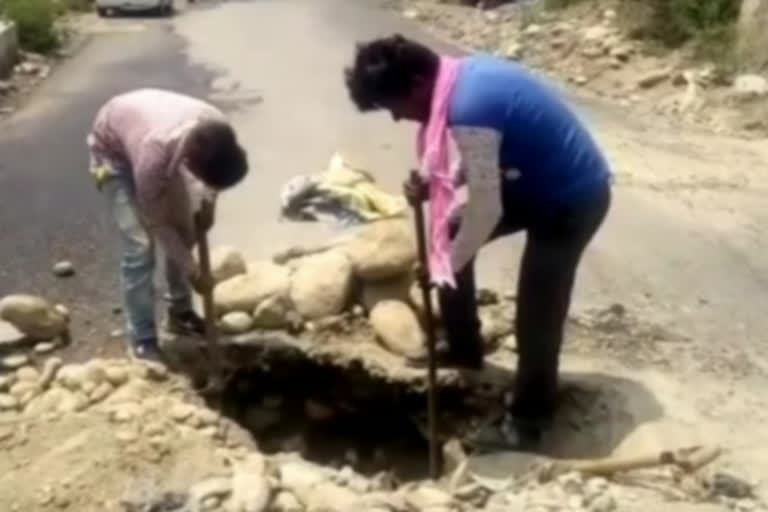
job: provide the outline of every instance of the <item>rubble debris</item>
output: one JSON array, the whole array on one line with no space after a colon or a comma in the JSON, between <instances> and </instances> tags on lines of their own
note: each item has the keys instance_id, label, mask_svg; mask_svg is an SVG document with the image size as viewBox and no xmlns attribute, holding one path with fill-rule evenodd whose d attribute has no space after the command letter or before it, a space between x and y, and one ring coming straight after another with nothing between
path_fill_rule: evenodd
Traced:
<instances>
[{"instance_id":1,"label":"rubble debris","mask_svg":"<svg viewBox=\"0 0 768 512\"><path fill-rule=\"evenodd\" d=\"M18 353L20 354L14 354L4 357L0 361L2 367L8 369L14 369L19 368L25 365L29 362L29 357L25 354Z\"/></svg>"},{"instance_id":2,"label":"rubble debris","mask_svg":"<svg viewBox=\"0 0 768 512\"><path fill-rule=\"evenodd\" d=\"M736 99L742 101L748 101L757 99L768 96L768 79L760 75L748 74L744 74L736 77L733 82L732 89L732 96Z\"/></svg>"},{"instance_id":3,"label":"rubble debris","mask_svg":"<svg viewBox=\"0 0 768 512\"><path fill-rule=\"evenodd\" d=\"M730 474L722 472L716 472L711 479L710 486L714 495L719 496L736 499L755 498L753 485L746 481L740 478Z\"/></svg>"},{"instance_id":4,"label":"rubble debris","mask_svg":"<svg viewBox=\"0 0 768 512\"><path fill-rule=\"evenodd\" d=\"M57 262L53 265L52 270L53 274L57 277L63 278L70 277L75 275L75 268L72 262L67 260L64 260Z\"/></svg>"},{"instance_id":5,"label":"rubble debris","mask_svg":"<svg viewBox=\"0 0 768 512\"><path fill-rule=\"evenodd\" d=\"M4 80L0 80L0 96L4 96L9 94L15 90L16 88L14 84L10 81Z\"/></svg>"},{"instance_id":6,"label":"rubble debris","mask_svg":"<svg viewBox=\"0 0 768 512\"><path fill-rule=\"evenodd\" d=\"M457 41L464 47L514 60L524 60L526 65L559 81L566 81L624 107L637 106L638 110L649 110L669 118L671 122L683 121L705 127L720 134L725 130L738 135L753 138L756 131L765 131L768 125L744 117L755 112L746 109L768 99L762 74L750 74L743 94L734 88L726 66L710 73L710 79L698 82L695 108L678 109L676 86L670 78L681 67L715 68L710 62L703 63L688 46L659 53L652 43L637 38L630 27L634 22L627 23L627 13L619 9L608 9L608 16L592 4L570 2L566 8L553 10L533 8L520 2L505 2L504 6L491 4L492 9L483 11L467 7L470 2L408 0L395 2L401 14L419 12L415 19L443 36Z\"/></svg>"},{"instance_id":7,"label":"rubble debris","mask_svg":"<svg viewBox=\"0 0 768 512\"><path fill-rule=\"evenodd\" d=\"M304 510L304 508L301 504L296 496L292 492L283 490L284 491L279 491L273 501L272 505L276 512L300 512Z\"/></svg>"},{"instance_id":8,"label":"rubble debris","mask_svg":"<svg viewBox=\"0 0 768 512\"><path fill-rule=\"evenodd\" d=\"M240 334L249 331L254 325L254 319L247 313L240 311L233 311L222 316L219 322L220 327L225 334Z\"/></svg>"},{"instance_id":9,"label":"rubble debris","mask_svg":"<svg viewBox=\"0 0 768 512\"><path fill-rule=\"evenodd\" d=\"M54 342L38 342L34 347L34 352L43 355L52 352L57 349L58 345Z\"/></svg>"},{"instance_id":10,"label":"rubble debris","mask_svg":"<svg viewBox=\"0 0 768 512\"><path fill-rule=\"evenodd\" d=\"M514 309L506 305L500 305L481 309L480 313L481 327L481 335L487 344L494 345L500 343L502 339L513 333L514 329Z\"/></svg>"},{"instance_id":11,"label":"rubble debris","mask_svg":"<svg viewBox=\"0 0 768 512\"><path fill-rule=\"evenodd\" d=\"M637 81L637 87L643 89L649 89L654 87L671 78L671 69L660 69L649 72L642 76Z\"/></svg>"},{"instance_id":12,"label":"rubble debris","mask_svg":"<svg viewBox=\"0 0 768 512\"><path fill-rule=\"evenodd\" d=\"M19 408L19 402L16 397L10 394L0 393L0 411L13 410Z\"/></svg>"},{"instance_id":13,"label":"rubble debris","mask_svg":"<svg viewBox=\"0 0 768 512\"><path fill-rule=\"evenodd\" d=\"M6 373L4 374L0 374L0 391L7 391L10 386L15 382L16 377L14 373Z\"/></svg>"},{"instance_id":14,"label":"rubble debris","mask_svg":"<svg viewBox=\"0 0 768 512\"><path fill-rule=\"evenodd\" d=\"M55 310L65 318L67 322L69 322L71 318L71 314L69 308L62 304L56 304L54 307Z\"/></svg>"},{"instance_id":15,"label":"rubble debris","mask_svg":"<svg viewBox=\"0 0 768 512\"><path fill-rule=\"evenodd\" d=\"M202 481L192 486L189 491L190 501L201 509L214 510L232 493L232 479L229 475L228 477L213 477Z\"/></svg>"},{"instance_id":16,"label":"rubble debris","mask_svg":"<svg viewBox=\"0 0 768 512\"><path fill-rule=\"evenodd\" d=\"M270 501L272 490L266 474L266 463L262 454L256 452L248 455L245 460L236 464L233 469L232 484L232 494L229 509L234 512L261 512L267 509Z\"/></svg>"}]
</instances>

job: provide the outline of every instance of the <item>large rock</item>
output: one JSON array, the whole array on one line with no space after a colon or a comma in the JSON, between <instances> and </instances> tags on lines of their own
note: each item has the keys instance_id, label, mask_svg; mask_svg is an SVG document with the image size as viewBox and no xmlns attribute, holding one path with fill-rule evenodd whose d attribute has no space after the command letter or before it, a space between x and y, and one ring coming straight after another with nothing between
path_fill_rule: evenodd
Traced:
<instances>
[{"instance_id":1,"label":"large rock","mask_svg":"<svg viewBox=\"0 0 768 512\"><path fill-rule=\"evenodd\" d=\"M346 488L331 482L323 482L312 488L308 493L306 502L308 512L343 512L361 510L362 499L354 492Z\"/></svg>"},{"instance_id":2,"label":"large rock","mask_svg":"<svg viewBox=\"0 0 768 512\"><path fill-rule=\"evenodd\" d=\"M295 314L292 309L289 298L284 296L276 296L265 299L253 310L253 319L255 327L265 329L281 329L291 326L294 319L290 317Z\"/></svg>"},{"instance_id":3,"label":"large rock","mask_svg":"<svg viewBox=\"0 0 768 512\"><path fill-rule=\"evenodd\" d=\"M248 273L239 275L218 284L214 290L214 300L217 311L221 314L233 311L251 311L260 303L267 298L287 294L290 287L290 272L286 267L266 261L249 264Z\"/></svg>"},{"instance_id":4,"label":"large rock","mask_svg":"<svg viewBox=\"0 0 768 512\"><path fill-rule=\"evenodd\" d=\"M294 275L290 293L291 299L298 313L307 319L315 319L340 314L348 304L352 281L352 264L342 251L329 251L311 257L305 258Z\"/></svg>"},{"instance_id":5,"label":"large rock","mask_svg":"<svg viewBox=\"0 0 768 512\"><path fill-rule=\"evenodd\" d=\"M10 322L0 321L0 348L12 348L24 342L25 340L25 335L12 324Z\"/></svg>"},{"instance_id":6,"label":"large rock","mask_svg":"<svg viewBox=\"0 0 768 512\"><path fill-rule=\"evenodd\" d=\"M389 350L397 354L409 357L418 357L423 354L425 337L424 333L414 311L404 302L393 300L386 300L378 303L370 313L369 320L375 332L383 345Z\"/></svg>"},{"instance_id":7,"label":"large rock","mask_svg":"<svg viewBox=\"0 0 768 512\"><path fill-rule=\"evenodd\" d=\"M222 316L220 322L220 326L223 332L227 334L239 334L244 333L252 329L254 325L254 320L249 314L241 311L233 311Z\"/></svg>"},{"instance_id":8,"label":"large rock","mask_svg":"<svg viewBox=\"0 0 768 512\"><path fill-rule=\"evenodd\" d=\"M368 224L362 227L352 240L345 245L344 249L352 262L356 275L367 281L385 280L399 276L411 271L416 260L417 254L413 230L407 220L395 219L389 219Z\"/></svg>"},{"instance_id":9,"label":"large rock","mask_svg":"<svg viewBox=\"0 0 768 512\"><path fill-rule=\"evenodd\" d=\"M211 256L211 270L213 278L216 283L222 282L247 272L247 266L242 254L233 247L229 246L221 246L212 251Z\"/></svg>"},{"instance_id":10,"label":"large rock","mask_svg":"<svg viewBox=\"0 0 768 512\"><path fill-rule=\"evenodd\" d=\"M406 492L406 500L412 509L417 510L424 510L442 508L449 508L455 503L450 494L436 487L428 485L421 485Z\"/></svg>"},{"instance_id":11,"label":"large rock","mask_svg":"<svg viewBox=\"0 0 768 512\"><path fill-rule=\"evenodd\" d=\"M397 300L403 302L408 302L412 279L410 274L404 274L404 275L384 281L369 282L365 284L362 291L361 302L367 311L371 311L378 303L384 300Z\"/></svg>"},{"instance_id":12,"label":"large rock","mask_svg":"<svg viewBox=\"0 0 768 512\"><path fill-rule=\"evenodd\" d=\"M208 502L212 500L219 503L232 493L232 479L228 477L211 477L192 486L189 491L190 501L200 510L204 510Z\"/></svg>"},{"instance_id":13,"label":"large rock","mask_svg":"<svg viewBox=\"0 0 768 512\"><path fill-rule=\"evenodd\" d=\"M272 506L276 512L303 512L304 508L301 504L296 496L292 492L286 491L280 491L273 500Z\"/></svg>"},{"instance_id":14,"label":"large rock","mask_svg":"<svg viewBox=\"0 0 768 512\"><path fill-rule=\"evenodd\" d=\"M745 74L737 76L733 83L732 95L737 99L742 100L750 100L760 98L768 95L768 80L761 75Z\"/></svg>"},{"instance_id":15,"label":"large rock","mask_svg":"<svg viewBox=\"0 0 768 512\"><path fill-rule=\"evenodd\" d=\"M20 331L30 338L37 340L47 340L61 335L67 331L69 321L53 305L44 299L36 296L23 294L8 295L0 300L0 318L12 324Z\"/></svg>"},{"instance_id":16,"label":"large rock","mask_svg":"<svg viewBox=\"0 0 768 512\"><path fill-rule=\"evenodd\" d=\"M227 509L231 512L262 512L267 509L271 496L271 488L267 477L264 457L258 453L252 453L244 460L235 465L232 480L232 495Z\"/></svg>"}]
</instances>

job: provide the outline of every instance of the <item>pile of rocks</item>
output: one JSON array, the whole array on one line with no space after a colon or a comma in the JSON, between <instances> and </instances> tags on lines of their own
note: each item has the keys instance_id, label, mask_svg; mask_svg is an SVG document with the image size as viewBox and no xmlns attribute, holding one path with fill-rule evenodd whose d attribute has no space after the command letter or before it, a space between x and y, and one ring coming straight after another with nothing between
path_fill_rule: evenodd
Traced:
<instances>
[{"instance_id":1,"label":"pile of rocks","mask_svg":"<svg viewBox=\"0 0 768 512\"><path fill-rule=\"evenodd\" d=\"M76 417L82 421L105 422L108 439L101 439L89 448L104 451L105 456L120 458L128 469L140 461L161 465L167 460L174 467L183 449L194 443L216 459L209 474L198 475L180 485L156 477L151 495L107 496L100 509L132 511L162 510L171 511L287 512L364 510L371 512L459 512L477 510L500 512L508 510L606 512L622 509L637 510L660 509L663 503L637 486L631 490L605 478L569 473L543 480L536 468L510 464L513 472L499 478L497 464L446 449L447 473L437 482L418 480L400 483L389 470L365 476L348 466L323 466L305 460L299 453L283 451L269 455L262 453L251 438L227 418L199 403L183 380L169 374L161 367L120 360L95 359L84 364L63 365L59 358L49 358L39 371L26 365L0 379L0 451L12 452L37 441L34 436L55 434L57 422ZM40 509L75 509L87 499L65 474L53 484L42 486L36 499ZM689 491L678 488L679 499L712 499L712 493L734 488L733 479L718 478L710 485ZM737 511L759 509L748 485L728 492ZM47 426L43 429L28 428L34 423ZM88 488L87 497L99 495ZM136 478L135 474L126 472L126 478ZM16 505L10 510L24 510Z\"/></svg>"},{"instance_id":2,"label":"pile of rocks","mask_svg":"<svg viewBox=\"0 0 768 512\"><path fill-rule=\"evenodd\" d=\"M533 68L551 73L577 87L625 106L634 105L672 119L703 125L718 131L726 130L746 134L766 128L766 124L755 120L758 115L750 115L754 108L743 104L768 99L768 78L757 73L731 77L719 71L715 64L694 60L685 49L661 53L647 50L648 46L628 34L619 3L604 3L583 2L563 10L547 10L542 2L525 3L519 2L485 10L445 4L441 2L407 0L400 3L404 17L423 22L432 28L470 48L525 62Z\"/></svg>"},{"instance_id":3,"label":"pile of rocks","mask_svg":"<svg viewBox=\"0 0 768 512\"><path fill-rule=\"evenodd\" d=\"M357 473L348 466L337 470L307 462L295 454L285 453L267 457L257 452L250 452L233 462L231 472L202 480L183 492L163 492L165 510L240 511L259 512L267 510L278 512L337 512L359 510L371 512L455 512L477 510L497 512L512 510L542 511L547 510L609 512L617 509L615 496L621 491L603 478L586 478L574 473L564 475L556 481L545 484L526 483L524 479L509 478L502 480L470 476L461 481L448 477L438 482L413 482L397 486L385 472L367 478ZM141 510L142 503L135 503L127 510ZM168 496L173 496L175 503L168 505Z\"/></svg>"},{"instance_id":4,"label":"pile of rocks","mask_svg":"<svg viewBox=\"0 0 768 512\"><path fill-rule=\"evenodd\" d=\"M320 249L291 250L282 253L272 261L263 261L247 264L242 256L232 246L214 250L212 256L212 271L217 284L214 291L215 306L220 316L220 326L223 332L234 335L256 330L312 331L344 315L366 318L382 346L394 354L409 357L419 357L424 349L425 334L423 329L424 309L421 292L414 280L413 270L416 260L416 250L412 225L405 219L388 219L363 225L351 235ZM488 341L497 341L511 333L513 309L500 302L498 295L486 290L480 293L481 304L489 306L483 313L483 329ZM439 318L438 303L433 296L433 308Z\"/></svg>"},{"instance_id":5,"label":"pile of rocks","mask_svg":"<svg viewBox=\"0 0 768 512\"><path fill-rule=\"evenodd\" d=\"M45 299L37 296L24 294L15 294L0 298L0 369L14 369L28 364L30 356L46 354L69 343L69 328L70 314L67 308L60 304L54 305Z\"/></svg>"},{"instance_id":6,"label":"pile of rocks","mask_svg":"<svg viewBox=\"0 0 768 512\"><path fill-rule=\"evenodd\" d=\"M126 385L133 389L122 392L133 396L136 386L141 387L144 380L163 380L168 377L166 370L161 367L134 365L127 361L116 361L94 360L82 365L64 365L59 357L51 357L44 361L39 370L30 365L25 365L12 372L8 372L0 376L0 411L7 413L21 412L36 417L54 417L69 413L81 411L91 406L102 402Z\"/></svg>"},{"instance_id":7,"label":"pile of rocks","mask_svg":"<svg viewBox=\"0 0 768 512\"><path fill-rule=\"evenodd\" d=\"M26 92L43 79L47 78L51 70L51 61L46 57L39 54L28 52L20 52L18 56L18 62L14 67L9 77L0 81L0 114L9 114L13 113L15 109L12 105L12 100L17 94Z\"/></svg>"}]
</instances>

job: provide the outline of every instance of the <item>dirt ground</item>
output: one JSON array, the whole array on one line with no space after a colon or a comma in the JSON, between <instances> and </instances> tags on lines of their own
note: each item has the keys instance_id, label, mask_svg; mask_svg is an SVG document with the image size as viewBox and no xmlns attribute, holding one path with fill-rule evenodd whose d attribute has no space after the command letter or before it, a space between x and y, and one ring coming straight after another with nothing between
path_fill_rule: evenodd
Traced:
<instances>
[{"instance_id":1,"label":"dirt ground","mask_svg":"<svg viewBox=\"0 0 768 512\"><path fill-rule=\"evenodd\" d=\"M256 495L251 508L238 508L243 480L253 489L270 488L272 510L441 510L586 510L671 511L766 510L768 463L766 421L768 379L764 335L766 327L766 217L762 193L768 186L764 169L768 151L754 130L719 129L698 119L685 119L648 107L677 87L670 83L635 102L630 93L590 95L571 68L564 81L615 166L617 198L611 220L594 245L582 275L582 288L571 320L563 367L566 406L545 448L556 459L646 455L693 445L721 445L724 454L703 472L710 488L667 470L622 475L605 482L585 478L572 489L568 479L531 487L524 482L530 458L505 452L471 458L472 484L485 490L483 501L470 493L414 498L414 488L425 489L422 466L397 489L382 474L350 475L349 465L366 474L349 432L338 435L332 451L312 458L324 464L289 479L285 454L309 449L299 427L319 421L329 403L307 407L311 393L299 394L296 411L275 405L294 402L290 390L303 387L301 372L282 389L271 381L272 389L241 390L240 400L249 406L236 414L223 403L204 404L185 380L110 359L57 371L58 377L42 386L41 375L26 367L0 376L0 395L16 401L0 405L0 511L38 511L263 510ZM304 75L291 68L287 75L260 77L260 69L240 67L247 26L212 40L206 34L255 18L291 22L303 39L283 51L296 60L310 41L322 41L334 65L342 62L336 51L367 32L322 25L342 11L341 20L355 19L354 8L317 14L318 5L230 2L178 19L173 28L188 40L190 60L230 70L246 92L260 86L268 101L257 115L246 105L235 116L249 138L266 147L260 159L277 169L285 139L295 136L295 123L281 123L283 103L273 100L287 84L299 84ZM263 257L307 231L264 220L261 237L243 237L242 211L262 220L273 213L269 201L254 201L252 186L229 202L223 215L232 221L215 234L216 240L241 239L248 257ZM327 116L340 109L334 83L318 76L318 92L290 90L292 100L307 92L307 105L319 105L307 121L316 137L290 160L288 176L329 152L329 145L358 118L342 110L344 122L324 131ZM388 20L385 27L418 33L420 26L465 43L487 13L411 2L397 7L414 26ZM332 336L324 338L325 358L346 369L356 357L373 365L378 381L408 381L412 376L393 355L340 338L336 347ZM495 245L485 255L480 277L507 296L514 283L514 264L507 263L509 245ZM515 360L513 340L506 339L489 358L496 375L509 376ZM712 476L720 473L742 479L755 494L711 489ZM288 430L262 438L249 436L234 420L256 432L285 415ZM383 166L400 166L405 149L394 156L377 140L374 158ZM285 57L267 49L253 57L256 63L273 66ZM249 455L267 452L267 470L249 470ZM281 41L279 24L259 21L262 35ZM424 446L392 447L400 458L417 453L423 465ZM286 175L274 173L258 186L279 187ZM373 124L376 139L387 140L389 125ZM200 483L217 489L200 499ZM41 371L47 363L51 357L39 355L35 362ZM596 88L607 88L611 79L595 78ZM375 495L382 503L353 501ZM598 501L589 488L605 489ZM276 240L274 246L260 243L263 237ZM319 227L313 238L326 236Z\"/></svg>"}]
</instances>

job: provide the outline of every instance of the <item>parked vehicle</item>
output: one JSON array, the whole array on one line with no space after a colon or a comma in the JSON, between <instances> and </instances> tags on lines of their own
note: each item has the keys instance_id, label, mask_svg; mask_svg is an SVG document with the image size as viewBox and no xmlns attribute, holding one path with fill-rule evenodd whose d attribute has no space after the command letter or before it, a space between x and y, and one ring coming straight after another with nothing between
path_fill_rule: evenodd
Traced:
<instances>
[{"instance_id":1,"label":"parked vehicle","mask_svg":"<svg viewBox=\"0 0 768 512\"><path fill-rule=\"evenodd\" d=\"M126 13L147 12L167 16L173 14L173 0L95 0L96 8L99 15L103 17L122 12Z\"/></svg>"}]
</instances>

